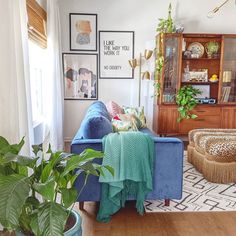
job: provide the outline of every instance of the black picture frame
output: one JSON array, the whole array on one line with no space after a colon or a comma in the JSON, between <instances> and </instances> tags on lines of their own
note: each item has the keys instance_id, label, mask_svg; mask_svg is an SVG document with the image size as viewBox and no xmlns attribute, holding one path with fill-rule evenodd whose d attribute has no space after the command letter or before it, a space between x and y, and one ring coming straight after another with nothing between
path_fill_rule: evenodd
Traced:
<instances>
[{"instance_id":1,"label":"black picture frame","mask_svg":"<svg viewBox=\"0 0 236 236\"><path fill-rule=\"evenodd\" d=\"M134 57L135 35L135 31L107 31L101 30L103 31L99 31L99 79L134 79L134 70L130 66L128 61ZM104 46L111 46L110 48L118 50L110 50ZM114 45L106 45L110 43ZM118 66L117 61L120 61ZM128 50L122 50L126 48Z\"/></svg>"},{"instance_id":2,"label":"black picture frame","mask_svg":"<svg viewBox=\"0 0 236 236\"><path fill-rule=\"evenodd\" d=\"M69 16L69 35L70 51L97 51L97 14L85 13L70 13Z\"/></svg>"},{"instance_id":3,"label":"black picture frame","mask_svg":"<svg viewBox=\"0 0 236 236\"><path fill-rule=\"evenodd\" d=\"M98 100L98 53L62 53L63 80L64 82L64 100Z\"/></svg>"}]
</instances>

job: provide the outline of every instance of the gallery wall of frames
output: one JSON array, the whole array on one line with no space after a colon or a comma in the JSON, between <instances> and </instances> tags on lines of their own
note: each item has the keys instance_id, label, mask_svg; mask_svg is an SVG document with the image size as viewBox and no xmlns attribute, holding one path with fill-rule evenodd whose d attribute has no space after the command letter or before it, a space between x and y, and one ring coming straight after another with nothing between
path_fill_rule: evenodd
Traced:
<instances>
[{"instance_id":1,"label":"gallery wall of frames","mask_svg":"<svg viewBox=\"0 0 236 236\"><path fill-rule=\"evenodd\" d=\"M128 60L134 57L134 41L135 35L134 31L127 31L97 30L98 22L98 15L89 13L69 13L69 44L70 52L63 52L62 55L63 70L64 86L64 94L65 100L95 100L99 99L98 89L99 83L99 79L133 79L134 77L132 68L128 65Z\"/></svg>"}]
</instances>

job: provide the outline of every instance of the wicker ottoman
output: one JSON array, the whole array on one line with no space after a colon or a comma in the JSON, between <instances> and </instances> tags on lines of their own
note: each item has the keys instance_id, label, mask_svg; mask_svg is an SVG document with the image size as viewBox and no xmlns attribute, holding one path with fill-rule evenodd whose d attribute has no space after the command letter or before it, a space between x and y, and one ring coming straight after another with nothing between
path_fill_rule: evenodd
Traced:
<instances>
[{"instance_id":1,"label":"wicker ottoman","mask_svg":"<svg viewBox=\"0 0 236 236\"><path fill-rule=\"evenodd\" d=\"M225 183L236 182L236 129L199 129L197 130L193 130L189 132L188 160L189 162L193 164L198 171L202 173L205 178L209 181L219 183Z\"/></svg>"}]
</instances>

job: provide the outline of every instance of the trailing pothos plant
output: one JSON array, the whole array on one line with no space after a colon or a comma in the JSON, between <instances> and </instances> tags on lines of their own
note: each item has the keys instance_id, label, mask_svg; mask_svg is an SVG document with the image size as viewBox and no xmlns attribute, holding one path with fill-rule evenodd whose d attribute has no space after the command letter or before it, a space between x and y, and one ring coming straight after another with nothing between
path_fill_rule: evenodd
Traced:
<instances>
[{"instance_id":1,"label":"trailing pothos plant","mask_svg":"<svg viewBox=\"0 0 236 236\"><path fill-rule=\"evenodd\" d=\"M25 235L48 236L56 235L58 236L63 235L64 228L69 215L79 194L75 188L74 183L77 177L81 174L85 174L85 181L79 192L81 192L86 183L87 179L90 174L98 176L103 175L106 168L113 175L113 169L108 166L104 166L93 163L94 158L103 158L103 153L91 149L87 149L79 155L60 152L52 152L50 145L46 153L42 148L43 145L33 146L34 158L27 156L18 155L24 143L24 139L21 140L20 143L11 145L6 139L0 136L0 224L3 226L5 231L10 232L15 230L23 232Z\"/></svg>"},{"instance_id":2,"label":"trailing pothos plant","mask_svg":"<svg viewBox=\"0 0 236 236\"><path fill-rule=\"evenodd\" d=\"M187 85L180 88L176 96L176 103L178 106L179 117L178 117L177 121L179 122L184 119L194 119L198 116L190 112L193 110L193 109L197 104L196 96L202 92L200 90L195 88L191 85Z\"/></svg>"},{"instance_id":3,"label":"trailing pothos plant","mask_svg":"<svg viewBox=\"0 0 236 236\"><path fill-rule=\"evenodd\" d=\"M167 19L160 18L159 21L156 31L159 33L159 43L158 41L159 46L159 50L157 51L156 60L156 64L155 69L156 67L155 74L155 79L154 83L155 89L155 95L159 96L160 92L160 82L162 73L162 69L164 64L163 45L163 34L166 33L173 33L175 32L175 28L173 20L171 15L172 9L171 3L170 2L168 9L168 15Z\"/></svg>"}]
</instances>

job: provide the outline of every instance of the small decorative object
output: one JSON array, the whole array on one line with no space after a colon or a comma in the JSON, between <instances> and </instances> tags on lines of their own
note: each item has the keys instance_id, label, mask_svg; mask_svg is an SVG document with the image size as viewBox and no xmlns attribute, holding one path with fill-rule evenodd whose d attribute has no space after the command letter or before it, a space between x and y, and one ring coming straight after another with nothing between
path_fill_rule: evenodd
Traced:
<instances>
[{"instance_id":1,"label":"small decorative object","mask_svg":"<svg viewBox=\"0 0 236 236\"><path fill-rule=\"evenodd\" d=\"M97 49L97 14L72 13L71 12L69 17L70 25L70 50L73 51L96 51Z\"/></svg>"},{"instance_id":2,"label":"small decorative object","mask_svg":"<svg viewBox=\"0 0 236 236\"><path fill-rule=\"evenodd\" d=\"M210 98L210 85L203 85L199 84L201 85L192 85L193 88L198 90L201 92L194 97L197 99L205 98L204 99Z\"/></svg>"},{"instance_id":3,"label":"small decorative object","mask_svg":"<svg viewBox=\"0 0 236 236\"><path fill-rule=\"evenodd\" d=\"M183 33L184 29L184 26L180 24L176 24L175 29L176 33Z\"/></svg>"},{"instance_id":4,"label":"small decorative object","mask_svg":"<svg viewBox=\"0 0 236 236\"><path fill-rule=\"evenodd\" d=\"M98 90L97 67L97 54L89 54L63 53L63 67L64 83L65 99L72 100L78 99L81 100L98 100Z\"/></svg>"},{"instance_id":5,"label":"small decorative object","mask_svg":"<svg viewBox=\"0 0 236 236\"><path fill-rule=\"evenodd\" d=\"M99 50L100 57L99 64L100 62L99 78L104 79L133 79L133 70L130 66L128 62L129 58L134 58L134 31L99 31L99 43L100 41Z\"/></svg>"},{"instance_id":6,"label":"small decorative object","mask_svg":"<svg viewBox=\"0 0 236 236\"><path fill-rule=\"evenodd\" d=\"M184 58L188 59L191 58L191 54L192 54L190 50L186 50L184 53Z\"/></svg>"},{"instance_id":7,"label":"small decorative object","mask_svg":"<svg viewBox=\"0 0 236 236\"><path fill-rule=\"evenodd\" d=\"M201 43L197 42L195 42L191 43L188 47L187 50L191 51L191 53L195 56L191 58L201 58L203 56L204 52L204 47ZM197 55L199 56L196 56Z\"/></svg>"},{"instance_id":8,"label":"small decorative object","mask_svg":"<svg viewBox=\"0 0 236 236\"><path fill-rule=\"evenodd\" d=\"M196 82L207 82L208 80L208 70L206 69L200 69L196 71L189 71L190 76L189 81Z\"/></svg>"},{"instance_id":9,"label":"small decorative object","mask_svg":"<svg viewBox=\"0 0 236 236\"><path fill-rule=\"evenodd\" d=\"M191 53L191 58L199 58L200 57L199 54L193 53L192 55Z\"/></svg>"},{"instance_id":10,"label":"small decorative object","mask_svg":"<svg viewBox=\"0 0 236 236\"><path fill-rule=\"evenodd\" d=\"M209 80L211 82L218 82L218 80L219 80L217 75L215 74L213 74Z\"/></svg>"},{"instance_id":11,"label":"small decorative object","mask_svg":"<svg viewBox=\"0 0 236 236\"><path fill-rule=\"evenodd\" d=\"M190 81L190 72L189 65L189 61L187 61L186 69L185 67L184 70L183 81L186 82Z\"/></svg>"},{"instance_id":12,"label":"small decorative object","mask_svg":"<svg viewBox=\"0 0 236 236\"><path fill-rule=\"evenodd\" d=\"M219 48L219 43L214 41L212 41L208 42L205 46L205 47L208 59L209 58L216 58L218 57L218 53L217 55Z\"/></svg>"}]
</instances>

